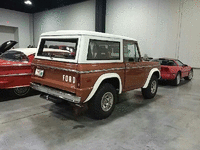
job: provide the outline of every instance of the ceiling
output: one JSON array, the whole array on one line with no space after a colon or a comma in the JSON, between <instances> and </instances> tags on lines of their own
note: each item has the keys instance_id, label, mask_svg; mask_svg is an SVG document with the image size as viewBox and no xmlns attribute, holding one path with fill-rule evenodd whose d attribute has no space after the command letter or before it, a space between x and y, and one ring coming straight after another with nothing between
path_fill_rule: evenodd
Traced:
<instances>
[{"instance_id":1,"label":"ceiling","mask_svg":"<svg viewBox=\"0 0 200 150\"><path fill-rule=\"evenodd\" d=\"M25 4L24 5L24 0L7 0L3 2L1 2L0 8L3 8L18 11L28 13L35 13L56 8L73 4L85 1L87 0L29 0L33 3L31 4L33 5L29 6Z\"/></svg>"}]
</instances>

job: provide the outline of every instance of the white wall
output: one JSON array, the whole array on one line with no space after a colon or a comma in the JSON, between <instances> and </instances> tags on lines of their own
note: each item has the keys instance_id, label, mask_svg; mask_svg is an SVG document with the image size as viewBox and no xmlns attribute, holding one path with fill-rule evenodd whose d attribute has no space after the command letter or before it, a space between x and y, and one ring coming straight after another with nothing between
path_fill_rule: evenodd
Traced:
<instances>
[{"instance_id":1,"label":"white wall","mask_svg":"<svg viewBox=\"0 0 200 150\"><path fill-rule=\"evenodd\" d=\"M0 8L0 25L12 27L18 28L19 46L20 47L26 47L31 44L33 44L33 41L31 39L33 36L32 31L33 29L31 28L32 24L31 22L32 18L32 16L31 14L19 12L6 9L4 9Z\"/></svg>"},{"instance_id":2,"label":"white wall","mask_svg":"<svg viewBox=\"0 0 200 150\"><path fill-rule=\"evenodd\" d=\"M12 40L18 41L19 40L15 39L15 31L19 29L17 28L12 27L2 26L0 24L0 44L4 43L5 41Z\"/></svg>"},{"instance_id":3,"label":"white wall","mask_svg":"<svg viewBox=\"0 0 200 150\"><path fill-rule=\"evenodd\" d=\"M200 36L199 21L198 16L200 16L200 2L196 1L188 0L107 0L106 25L106 32L116 34L128 36L137 39L139 43L142 55L147 54L152 57L165 57L180 58L183 62L193 66L194 67L200 67L200 44L199 46ZM191 21L193 22L193 29L189 22ZM191 54L191 50L196 51Z\"/></svg>"},{"instance_id":4,"label":"white wall","mask_svg":"<svg viewBox=\"0 0 200 150\"><path fill-rule=\"evenodd\" d=\"M197 67L200 68L200 1L189 0L185 0L183 4L182 2L181 9L181 20L182 20L180 36L180 41L179 58L185 62L192 65L193 67Z\"/></svg>"},{"instance_id":5,"label":"white wall","mask_svg":"<svg viewBox=\"0 0 200 150\"><path fill-rule=\"evenodd\" d=\"M45 32L59 30L86 30L95 31L95 0L92 0L88 1L63 7L51 10L38 13L34 14L34 41L35 45L37 45L39 38L40 35Z\"/></svg>"}]
</instances>

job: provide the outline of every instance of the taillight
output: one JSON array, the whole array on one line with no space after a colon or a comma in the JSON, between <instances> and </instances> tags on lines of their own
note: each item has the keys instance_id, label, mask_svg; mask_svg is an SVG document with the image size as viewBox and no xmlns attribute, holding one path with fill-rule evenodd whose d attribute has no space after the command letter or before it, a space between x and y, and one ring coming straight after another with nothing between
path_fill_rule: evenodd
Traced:
<instances>
[{"instance_id":1,"label":"taillight","mask_svg":"<svg viewBox=\"0 0 200 150\"><path fill-rule=\"evenodd\" d=\"M165 67L161 67L161 71L169 72L170 71L169 68Z\"/></svg>"}]
</instances>

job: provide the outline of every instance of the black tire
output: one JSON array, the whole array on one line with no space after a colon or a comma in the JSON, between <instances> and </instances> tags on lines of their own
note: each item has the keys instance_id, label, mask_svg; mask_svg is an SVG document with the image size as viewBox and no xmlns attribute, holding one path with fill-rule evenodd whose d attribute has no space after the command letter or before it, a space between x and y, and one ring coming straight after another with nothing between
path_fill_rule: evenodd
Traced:
<instances>
[{"instance_id":1,"label":"black tire","mask_svg":"<svg viewBox=\"0 0 200 150\"><path fill-rule=\"evenodd\" d=\"M158 86L158 79L156 75L152 75L152 76L147 88L142 88L142 94L145 99L150 99L154 97L156 95Z\"/></svg>"},{"instance_id":2,"label":"black tire","mask_svg":"<svg viewBox=\"0 0 200 150\"><path fill-rule=\"evenodd\" d=\"M180 72L178 72L175 79L172 81L172 83L174 86L178 86L180 84L181 80L181 76Z\"/></svg>"},{"instance_id":3,"label":"black tire","mask_svg":"<svg viewBox=\"0 0 200 150\"><path fill-rule=\"evenodd\" d=\"M104 119L110 116L114 109L116 101L117 101L117 94L116 90L111 84L107 83L106 83L102 85L101 85L93 97L89 102L89 112L92 118L97 119ZM110 99L109 100L109 103L108 100L106 98Z\"/></svg>"},{"instance_id":4,"label":"black tire","mask_svg":"<svg viewBox=\"0 0 200 150\"><path fill-rule=\"evenodd\" d=\"M191 80L193 77L193 70L191 69L188 76L183 78L186 80Z\"/></svg>"},{"instance_id":5,"label":"black tire","mask_svg":"<svg viewBox=\"0 0 200 150\"><path fill-rule=\"evenodd\" d=\"M11 89L11 94L16 96L19 97L23 97L28 95L30 91L30 87L28 85L27 87L23 87L15 88Z\"/></svg>"}]
</instances>

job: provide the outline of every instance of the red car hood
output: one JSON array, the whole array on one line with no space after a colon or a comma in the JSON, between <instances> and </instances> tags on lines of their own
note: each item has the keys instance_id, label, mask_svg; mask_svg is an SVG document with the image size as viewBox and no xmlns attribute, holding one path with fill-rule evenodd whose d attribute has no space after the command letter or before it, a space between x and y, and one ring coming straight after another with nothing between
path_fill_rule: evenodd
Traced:
<instances>
[{"instance_id":1,"label":"red car hood","mask_svg":"<svg viewBox=\"0 0 200 150\"><path fill-rule=\"evenodd\" d=\"M10 40L11 41L7 41L5 42L1 45L0 46L0 54L5 52L10 49L15 45L18 43L18 42Z\"/></svg>"}]
</instances>

